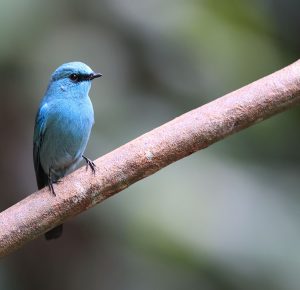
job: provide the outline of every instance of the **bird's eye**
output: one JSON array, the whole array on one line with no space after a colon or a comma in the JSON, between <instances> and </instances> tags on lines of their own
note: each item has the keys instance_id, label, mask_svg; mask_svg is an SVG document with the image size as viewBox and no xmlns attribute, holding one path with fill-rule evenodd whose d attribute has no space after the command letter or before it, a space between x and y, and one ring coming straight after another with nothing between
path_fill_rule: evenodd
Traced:
<instances>
[{"instance_id":1,"label":"bird's eye","mask_svg":"<svg viewBox=\"0 0 300 290\"><path fill-rule=\"evenodd\" d=\"M79 75L74 73L70 75L69 78L73 81L77 81L79 79Z\"/></svg>"}]
</instances>

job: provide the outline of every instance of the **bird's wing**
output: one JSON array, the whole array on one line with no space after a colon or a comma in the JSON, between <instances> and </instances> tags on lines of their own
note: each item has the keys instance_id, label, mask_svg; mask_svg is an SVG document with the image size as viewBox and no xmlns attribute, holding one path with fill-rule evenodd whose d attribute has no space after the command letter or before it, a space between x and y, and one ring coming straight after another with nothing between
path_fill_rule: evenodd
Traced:
<instances>
[{"instance_id":1,"label":"bird's wing","mask_svg":"<svg viewBox=\"0 0 300 290\"><path fill-rule=\"evenodd\" d=\"M48 184L48 173L45 173L41 165L40 160L40 150L43 143L43 139L45 134L46 128L46 123L49 111L49 108L46 102L40 108L36 116L35 123L34 135L33 140L33 153L34 165L36 176L38 187L40 189L44 187L44 186Z\"/></svg>"}]
</instances>

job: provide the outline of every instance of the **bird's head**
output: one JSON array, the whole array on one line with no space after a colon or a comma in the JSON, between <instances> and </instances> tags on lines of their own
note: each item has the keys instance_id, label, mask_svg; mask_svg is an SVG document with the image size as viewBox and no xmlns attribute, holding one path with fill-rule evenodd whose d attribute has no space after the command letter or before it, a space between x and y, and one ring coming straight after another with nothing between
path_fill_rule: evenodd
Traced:
<instances>
[{"instance_id":1,"label":"bird's head","mask_svg":"<svg viewBox=\"0 0 300 290\"><path fill-rule=\"evenodd\" d=\"M70 95L70 96L74 96L78 97L87 95L90 89L91 85L91 81L94 79L102 76L102 74L94 72L90 67L85 64L81 62L70 62L62 65L57 68L52 75L49 85L48 90L49 91L57 93L66 93Z\"/></svg>"}]
</instances>

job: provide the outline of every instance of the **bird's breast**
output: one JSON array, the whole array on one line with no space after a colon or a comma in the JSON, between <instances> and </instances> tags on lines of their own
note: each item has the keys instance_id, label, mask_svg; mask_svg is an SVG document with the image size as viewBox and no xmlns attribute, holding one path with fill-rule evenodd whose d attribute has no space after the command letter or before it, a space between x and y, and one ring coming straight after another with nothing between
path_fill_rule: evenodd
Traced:
<instances>
[{"instance_id":1,"label":"bird's breast","mask_svg":"<svg viewBox=\"0 0 300 290\"><path fill-rule=\"evenodd\" d=\"M42 164L44 163L43 167L58 169L63 168L67 168L77 162L83 153L86 147L94 120L94 115L92 106L90 102L86 102L76 103L68 101L63 101L48 105L50 109L46 123L46 128L43 143L41 150L41 158Z\"/></svg>"}]
</instances>

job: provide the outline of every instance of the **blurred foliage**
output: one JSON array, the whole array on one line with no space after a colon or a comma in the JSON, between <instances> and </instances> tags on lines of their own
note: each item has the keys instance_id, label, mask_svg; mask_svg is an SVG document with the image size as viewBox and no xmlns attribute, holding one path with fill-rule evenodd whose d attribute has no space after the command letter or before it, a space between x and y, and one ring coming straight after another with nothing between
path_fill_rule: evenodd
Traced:
<instances>
[{"instance_id":1,"label":"blurred foliage","mask_svg":"<svg viewBox=\"0 0 300 290\"><path fill-rule=\"evenodd\" d=\"M273 0L258 1L234 0L221 1L213 0L136 0L40 1L36 0L18 1L1 0L0 25L1 123L1 210L5 209L36 189L32 160L32 136L35 113L52 71L62 63L73 60L83 61L105 76L94 84L90 94L94 105L96 122L87 151L89 157L96 158L149 130L191 109L199 106L287 65L299 57L300 41L298 35L300 2ZM84 289L219 289L287 289L299 289L300 201L298 190L300 139L298 135L299 109L295 109L267 120L170 166L152 177L140 182L91 210L66 223L64 236L59 240L49 243L41 239L32 242L0 263L0 289Z\"/></svg>"}]
</instances>

